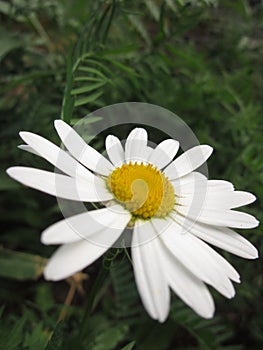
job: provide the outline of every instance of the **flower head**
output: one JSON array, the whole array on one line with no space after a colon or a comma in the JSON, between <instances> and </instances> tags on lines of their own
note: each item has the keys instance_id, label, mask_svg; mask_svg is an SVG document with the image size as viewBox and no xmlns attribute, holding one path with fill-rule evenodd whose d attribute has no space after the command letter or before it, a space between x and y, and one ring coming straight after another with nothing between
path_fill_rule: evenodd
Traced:
<instances>
[{"instance_id":1,"label":"flower head","mask_svg":"<svg viewBox=\"0 0 263 350\"><path fill-rule=\"evenodd\" d=\"M235 293L232 281L239 282L239 274L227 261L206 243L211 244L245 258L252 259L258 256L256 248L244 238L230 228L252 228L257 226L258 222L253 216L232 209L251 203L255 200L255 196L248 192L236 191L231 183L223 180L209 180L196 170L208 159L212 152L212 147L205 145L199 145L188 150L174 160L180 144L174 139L166 139L154 148L148 147L146 130L139 128L133 129L128 136L124 148L117 137L110 135L106 138L106 149L109 160L91 147L68 125L59 119L54 124L67 152L38 135L27 132L19 133L25 143L21 148L43 157L63 173L56 173L25 167L12 167L7 170L9 175L23 184L58 197L83 202L98 202L104 204L103 208L85 212L60 221L49 227L42 234L41 241L45 244L58 244L62 245L49 260L44 273L46 279L53 280L63 279L81 270L92 263L117 241L127 226L132 233L131 250L136 283L144 306L151 317L162 322L167 318L169 311L171 289L188 305L203 318L212 318L214 311L214 302L208 289L207 284L212 286L227 298L232 298Z\"/></svg>"}]
</instances>

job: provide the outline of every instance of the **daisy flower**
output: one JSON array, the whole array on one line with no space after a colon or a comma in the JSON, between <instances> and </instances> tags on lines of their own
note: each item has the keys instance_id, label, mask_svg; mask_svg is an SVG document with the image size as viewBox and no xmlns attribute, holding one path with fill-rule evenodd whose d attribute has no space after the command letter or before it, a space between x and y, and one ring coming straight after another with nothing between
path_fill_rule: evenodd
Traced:
<instances>
[{"instance_id":1,"label":"daisy flower","mask_svg":"<svg viewBox=\"0 0 263 350\"><path fill-rule=\"evenodd\" d=\"M112 135L106 137L106 149L109 160L91 147L67 124L61 120L55 120L55 127L66 151L40 136L29 132L21 132L20 135L26 144L19 147L39 155L59 169L61 173L55 173L28 167L11 167L6 171L10 176L25 185L57 197L82 202L101 202L102 208L85 212L60 221L50 226L42 233L41 240L43 244L62 244L48 261L44 273L45 279L55 281L67 278L91 264L113 246L127 228L131 237L131 250L135 279L142 302L149 315L160 322L164 322L168 315L170 306L170 289L199 315L205 318L212 318L214 311L214 302L207 285L211 286L227 298L231 298L236 294L232 282L240 282L239 274L223 257L210 247L208 243L244 258L253 259L259 257L256 248L248 241L231 228L252 228L257 226L258 222L252 215L232 209L251 203L257 198L249 192L235 191L232 183L221 180L209 180L197 170L208 159L212 152L212 147L205 145L199 145L188 150L174 160L180 145L177 140L166 139L154 148L148 146L147 132L142 128L135 128L129 134L123 147L119 139Z\"/></svg>"}]
</instances>

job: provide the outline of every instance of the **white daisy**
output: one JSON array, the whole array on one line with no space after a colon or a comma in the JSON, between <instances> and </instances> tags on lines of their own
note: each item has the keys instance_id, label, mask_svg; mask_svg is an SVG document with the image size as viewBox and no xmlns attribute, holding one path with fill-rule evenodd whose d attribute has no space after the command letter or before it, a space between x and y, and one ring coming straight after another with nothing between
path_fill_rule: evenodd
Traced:
<instances>
[{"instance_id":1,"label":"white daisy","mask_svg":"<svg viewBox=\"0 0 263 350\"><path fill-rule=\"evenodd\" d=\"M147 132L141 128L134 128L128 136L124 149L118 137L110 135L106 138L106 149L110 161L88 145L71 127L61 120L56 120L55 127L67 151L62 149L40 136L29 132L21 132L20 136L27 144L20 147L44 158L62 172L58 174L38 169L26 167L11 167L6 171L10 176L23 184L61 198L85 202L101 202L105 207L75 215L52 225L42 233L41 241L45 244L63 244L49 260L44 272L45 279L57 281L63 279L81 270L95 261L111 246L118 240L125 228L129 226L132 237L131 251L136 282L144 307L152 318L162 322L168 317L170 302L170 288L199 315L205 318L212 318L214 311L214 303L206 284L210 285L227 298L233 298L235 291L232 282L240 282L239 274L227 261L206 243L211 244L247 259L253 259L259 257L256 249L250 242L229 228L252 228L257 226L258 222L253 216L232 209L251 203L256 199L251 193L236 191L230 182L219 180L208 180L203 174L194 171L207 160L212 152L212 147L205 145L200 145L188 150L174 160L180 144L172 139L165 140L154 149L147 145Z\"/></svg>"}]
</instances>

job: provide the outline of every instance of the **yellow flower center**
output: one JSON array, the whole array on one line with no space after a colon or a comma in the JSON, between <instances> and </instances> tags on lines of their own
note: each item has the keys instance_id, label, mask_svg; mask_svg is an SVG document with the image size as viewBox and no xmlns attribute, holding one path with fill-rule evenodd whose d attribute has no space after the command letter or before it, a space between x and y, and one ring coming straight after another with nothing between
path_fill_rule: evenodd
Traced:
<instances>
[{"instance_id":1,"label":"yellow flower center","mask_svg":"<svg viewBox=\"0 0 263 350\"><path fill-rule=\"evenodd\" d=\"M114 195L117 200L120 201L123 206L133 214L133 221L137 218L149 219L154 216L157 217L164 217L173 209L175 202L175 198L173 186L163 173L151 164L146 165L137 163L133 164L131 162L128 164L124 164L112 172L107 179L107 185Z\"/></svg>"}]
</instances>

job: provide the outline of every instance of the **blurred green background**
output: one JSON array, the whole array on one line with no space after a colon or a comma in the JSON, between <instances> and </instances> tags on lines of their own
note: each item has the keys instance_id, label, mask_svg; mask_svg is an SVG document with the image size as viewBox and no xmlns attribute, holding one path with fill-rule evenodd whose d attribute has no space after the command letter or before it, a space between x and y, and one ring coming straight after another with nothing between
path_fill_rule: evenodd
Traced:
<instances>
[{"instance_id":1,"label":"blurred green background","mask_svg":"<svg viewBox=\"0 0 263 350\"><path fill-rule=\"evenodd\" d=\"M259 0L171 0L111 1L67 0L61 1L19 0L0 1L0 7L1 125L0 134L1 139L0 208L1 222L0 245L0 303L0 349L86 349L90 350L133 349L152 350L196 349L262 349L263 343L262 262L249 261L223 253L241 274L242 284L236 285L237 295L233 300L228 300L213 291L217 309L214 320L202 320L174 296L168 321L163 326L149 319L140 302L129 262L122 251L113 252L86 269L77 279L53 283L45 282L41 275L44 264L55 248L41 245L39 238L42 230L61 218L56 199L24 187L6 177L5 168L15 165L25 165L46 168L45 162L16 148L21 143L17 132L24 130L36 132L58 143L58 138L53 127L53 120L61 118L72 124L93 110L114 103L130 101L148 102L165 107L177 114L192 128L200 142L212 145L216 151L208 163L210 178L227 179L234 183L236 189L247 190L256 194L259 200L246 210L262 221L263 173L263 121L262 114L263 80L263 3ZM262 245L260 225L258 229L241 232L261 250ZM99 288L94 285L101 265L106 266L107 274Z\"/></svg>"}]
</instances>

